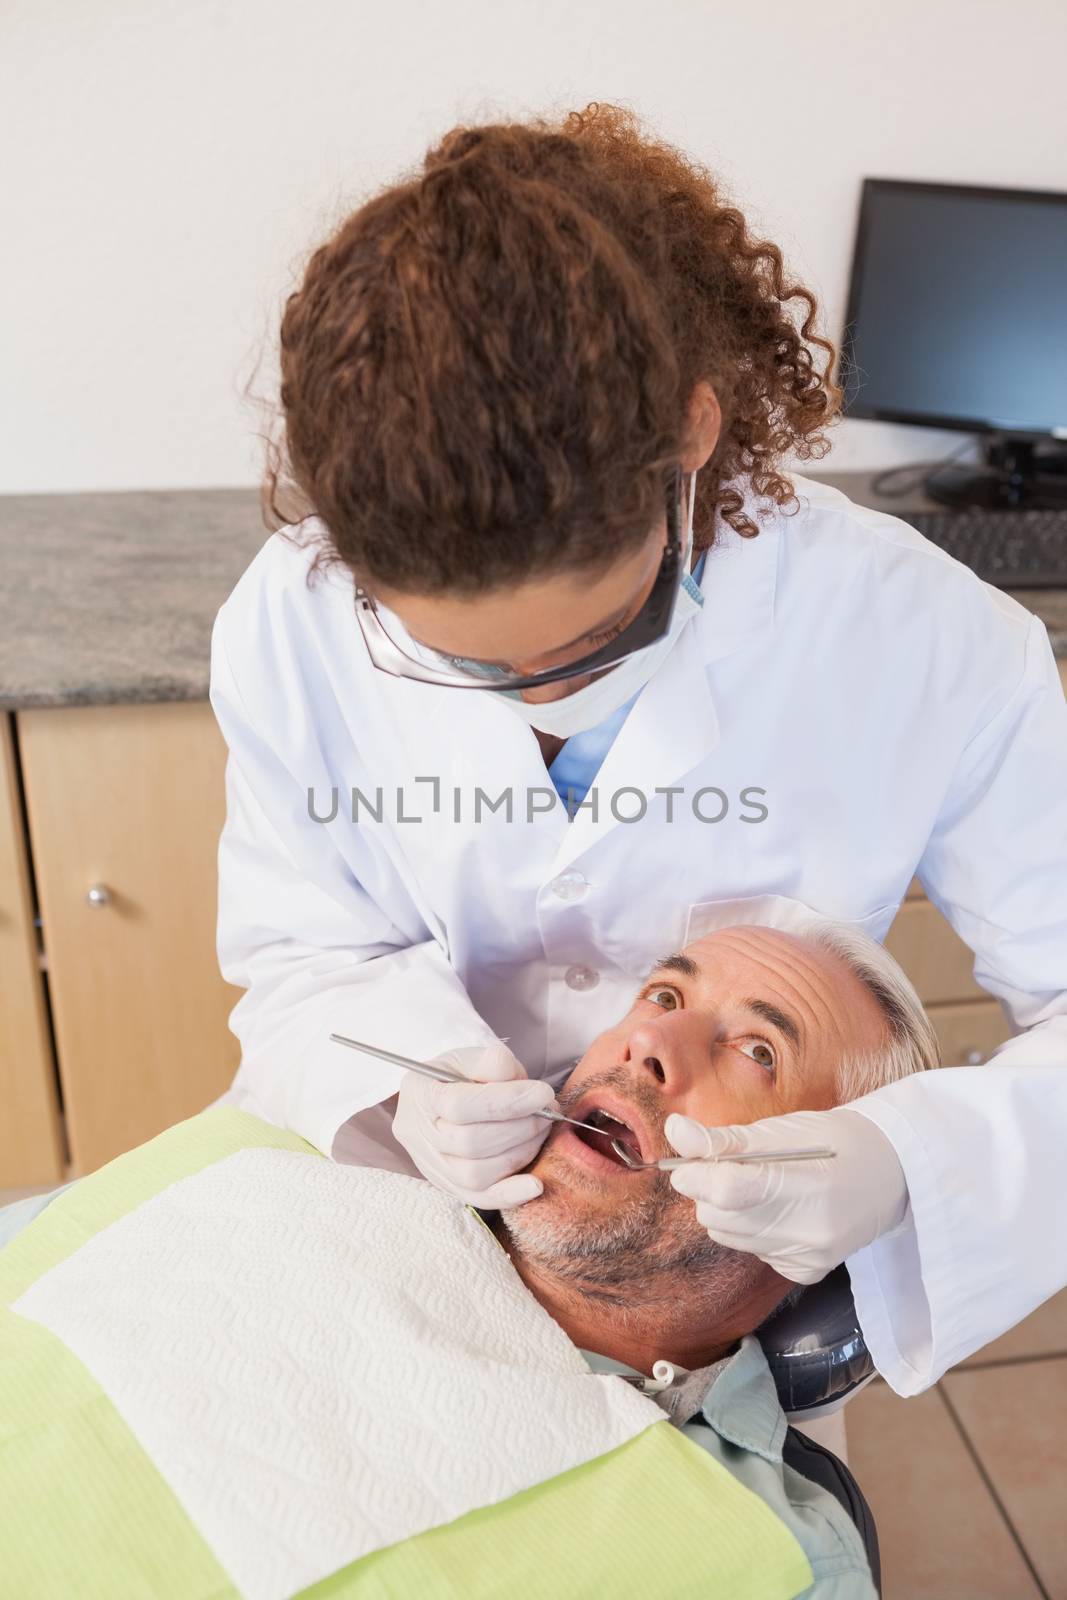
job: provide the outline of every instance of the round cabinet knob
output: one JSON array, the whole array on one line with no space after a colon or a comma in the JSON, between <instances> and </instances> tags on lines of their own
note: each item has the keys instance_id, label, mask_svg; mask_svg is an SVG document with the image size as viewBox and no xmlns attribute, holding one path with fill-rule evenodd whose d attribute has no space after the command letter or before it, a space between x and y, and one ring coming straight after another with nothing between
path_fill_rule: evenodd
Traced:
<instances>
[{"instance_id":1,"label":"round cabinet knob","mask_svg":"<svg viewBox=\"0 0 1067 1600\"><path fill-rule=\"evenodd\" d=\"M86 898L90 906L101 907L109 905L112 899L111 891L105 885L95 884L88 889Z\"/></svg>"}]
</instances>

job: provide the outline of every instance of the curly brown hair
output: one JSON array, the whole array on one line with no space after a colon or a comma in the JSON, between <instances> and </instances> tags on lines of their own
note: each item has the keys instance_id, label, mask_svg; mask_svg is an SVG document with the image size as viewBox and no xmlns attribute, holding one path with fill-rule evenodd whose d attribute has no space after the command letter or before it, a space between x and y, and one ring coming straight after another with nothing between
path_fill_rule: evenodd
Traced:
<instances>
[{"instance_id":1,"label":"curly brown hair","mask_svg":"<svg viewBox=\"0 0 1067 1600\"><path fill-rule=\"evenodd\" d=\"M693 540L699 549L714 542L716 511L742 536L760 531L743 509L743 479L759 498L786 508L796 500L781 459L821 457L829 446L822 430L839 409L832 345L814 331L818 307L810 290L788 281L778 247L754 238L709 171L642 131L632 111L596 102L562 119L455 128L426 154L420 171L379 193L348 217L311 257L301 287L288 298L281 326L281 437L273 446L263 496L274 527L314 513L326 530L314 562L340 561L372 589L376 583L404 592L472 594L537 575L603 567L606 556L639 547L662 515L665 474L685 450L688 396L700 378L712 384L722 409L722 433L697 485Z\"/></svg>"}]
</instances>

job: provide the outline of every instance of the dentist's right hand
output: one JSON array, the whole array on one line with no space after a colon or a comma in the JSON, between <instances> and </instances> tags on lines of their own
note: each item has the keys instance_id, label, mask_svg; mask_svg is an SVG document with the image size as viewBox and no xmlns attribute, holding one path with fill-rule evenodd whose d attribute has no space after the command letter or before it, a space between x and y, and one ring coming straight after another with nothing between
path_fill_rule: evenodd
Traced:
<instances>
[{"instance_id":1,"label":"dentist's right hand","mask_svg":"<svg viewBox=\"0 0 1067 1600\"><path fill-rule=\"evenodd\" d=\"M528 1078L522 1065L504 1044L497 1042L488 1046L461 1047L432 1058L434 1063L462 1073L467 1082L442 1083L412 1072L403 1074L392 1131L423 1175L439 1188L480 1209L498 1209L524 1203L542 1193L541 1181L521 1170L533 1160L552 1127L551 1120L532 1114L537 1110L557 1107L551 1084Z\"/></svg>"}]
</instances>

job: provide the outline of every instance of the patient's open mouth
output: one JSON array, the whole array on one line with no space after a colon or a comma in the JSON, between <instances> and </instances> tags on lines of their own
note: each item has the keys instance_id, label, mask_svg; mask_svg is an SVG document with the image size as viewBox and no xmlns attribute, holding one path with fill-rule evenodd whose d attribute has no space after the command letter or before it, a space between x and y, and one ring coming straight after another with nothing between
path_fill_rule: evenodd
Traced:
<instances>
[{"instance_id":1,"label":"patient's open mouth","mask_svg":"<svg viewBox=\"0 0 1067 1600\"><path fill-rule=\"evenodd\" d=\"M574 1133L585 1143L624 1169L629 1170L612 1148L612 1139L619 1139L639 1160L641 1156L640 1144L637 1135L627 1123L598 1107L582 1113L582 1120L599 1131L591 1132L583 1128L573 1128Z\"/></svg>"}]
</instances>

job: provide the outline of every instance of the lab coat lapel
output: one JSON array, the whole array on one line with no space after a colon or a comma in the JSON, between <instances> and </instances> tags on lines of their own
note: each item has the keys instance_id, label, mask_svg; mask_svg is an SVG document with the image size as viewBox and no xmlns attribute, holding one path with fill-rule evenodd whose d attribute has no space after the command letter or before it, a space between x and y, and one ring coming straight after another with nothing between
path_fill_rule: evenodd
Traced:
<instances>
[{"instance_id":1,"label":"lab coat lapel","mask_svg":"<svg viewBox=\"0 0 1067 1600\"><path fill-rule=\"evenodd\" d=\"M680 637L666 662L637 699L594 780L587 804L577 810L561 840L553 871L559 872L622 824L611 811L613 800L621 816L631 816L641 811L642 798L651 809L658 801L654 789L672 784L710 753L719 741L719 724L695 630L690 626ZM591 799L596 796L595 814Z\"/></svg>"},{"instance_id":2,"label":"lab coat lapel","mask_svg":"<svg viewBox=\"0 0 1067 1600\"><path fill-rule=\"evenodd\" d=\"M743 539L724 525L706 561L701 587L705 600L701 612L684 631L658 673L640 694L594 780L598 803L579 809L561 837L552 872L561 871L622 824L610 808L613 797L623 817L640 811L639 795L646 800L650 814L665 801L654 792L679 782L715 750L720 740L720 725L709 675L713 664L754 641L768 648L772 631L779 545L779 526L776 518L753 539Z\"/></svg>"},{"instance_id":3,"label":"lab coat lapel","mask_svg":"<svg viewBox=\"0 0 1067 1600\"><path fill-rule=\"evenodd\" d=\"M407 752L407 770L440 780L436 811L455 849L459 833L471 828L473 838L480 839L487 824L477 820L476 798L480 790L486 807L501 795L510 794L513 814L538 840L537 848L550 858L569 829L566 810L556 795L533 730L494 695L454 690L431 690L440 700L429 712L426 686L401 684L401 691L407 690L401 734ZM418 800L419 792L412 779L408 779Z\"/></svg>"}]
</instances>

